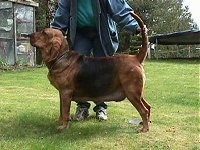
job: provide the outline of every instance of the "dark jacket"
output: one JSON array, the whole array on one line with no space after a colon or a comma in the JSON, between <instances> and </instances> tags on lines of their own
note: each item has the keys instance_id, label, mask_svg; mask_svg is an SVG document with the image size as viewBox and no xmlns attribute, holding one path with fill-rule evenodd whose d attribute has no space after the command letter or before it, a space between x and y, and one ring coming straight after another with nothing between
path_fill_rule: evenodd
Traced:
<instances>
[{"instance_id":1,"label":"dark jacket","mask_svg":"<svg viewBox=\"0 0 200 150\"><path fill-rule=\"evenodd\" d=\"M129 6L125 0L92 0L94 13L97 19L96 24L97 30L98 30L102 45L108 55L112 55L117 51L119 43L118 39L118 35L116 23L121 27L128 31L131 31L132 34L135 34L138 27L138 24L135 19L131 16L130 12L134 10ZM54 20L51 24L51 27L60 29L64 32L68 31L67 32L70 38L73 47L74 39L76 34L77 18L77 0L60 0L58 9L57 9Z\"/></svg>"}]
</instances>

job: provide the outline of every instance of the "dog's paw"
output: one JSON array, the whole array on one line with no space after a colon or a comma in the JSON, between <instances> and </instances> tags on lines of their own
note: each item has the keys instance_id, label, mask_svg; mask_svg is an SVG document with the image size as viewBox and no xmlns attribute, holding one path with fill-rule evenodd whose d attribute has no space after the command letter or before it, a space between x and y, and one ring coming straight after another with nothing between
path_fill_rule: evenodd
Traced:
<instances>
[{"instance_id":1,"label":"dog's paw","mask_svg":"<svg viewBox=\"0 0 200 150\"><path fill-rule=\"evenodd\" d=\"M138 130L139 133L144 132L148 132L149 130L149 128L145 128L143 127Z\"/></svg>"},{"instance_id":2,"label":"dog's paw","mask_svg":"<svg viewBox=\"0 0 200 150\"><path fill-rule=\"evenodd\" d=\"M66 128L66 126L61 125L63 126L59 126L58 125L57 130L61 132L65 130Z\"/></svg>"},{"instance_id":3,"label":"dog's paw","mask_svg":"<svg viewBox=\"0 0 200 150\"><path fill-rule=\"evenodd\" d=\"M58 126L57 129L57 130L61 132L67 129L68 127L68 125L60 125L62 126Z\"/></svg>"}]
</instances>

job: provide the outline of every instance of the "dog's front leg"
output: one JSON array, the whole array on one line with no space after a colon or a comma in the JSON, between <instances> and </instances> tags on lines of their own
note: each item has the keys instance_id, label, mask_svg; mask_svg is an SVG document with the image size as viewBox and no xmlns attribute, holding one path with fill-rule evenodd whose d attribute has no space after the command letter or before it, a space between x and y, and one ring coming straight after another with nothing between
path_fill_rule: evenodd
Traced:
<instances>
[{"instance_id":1,"label":"dog's front leg","mask_svg":"<svg viewBox=\"0 0 200 150\"><path fill-rule=\"evenodd\" d=\"M68 128L69 127L69 123L71 119L70 116L70 111L72 96L72 92L69 90L63 90L65 91L60 91L60 100L61 104L60 105L60 116L61 114L62 125L58 127L58 130L63 130Z\"/></svg>"},{"instance_id":2,"label":"dog's front leg","mask_svg":"<svg viewBox=\"0 0 200 150\"><path fill-rule=\"evenodd\" d=\"M60 104L60 114L58 119L56 119L56 122L61 123L62 121L62 101L60 92L59 91Z\"/></svg>"}]
</instances>

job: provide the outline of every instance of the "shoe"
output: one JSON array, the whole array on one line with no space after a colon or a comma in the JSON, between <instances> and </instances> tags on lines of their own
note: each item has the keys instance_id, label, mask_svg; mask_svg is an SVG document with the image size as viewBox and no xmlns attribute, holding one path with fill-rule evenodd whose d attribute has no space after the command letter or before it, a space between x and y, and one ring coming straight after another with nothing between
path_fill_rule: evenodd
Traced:
<instances>
[{"instance_id":1,"label":"shoe","mask_svg":"<svg viewBox=\"0 0 200 150\"><path fill-rule=\"evenodd\" d=\"M74 118L74 120L79 121L85 120L89 115L89 111L88 108L84 107L77 107L76 112Z\"/></svg>"},{"instance_id":2,"label":"shoe","mask_svg":"<svg viewBox=\"0 0 200 150\"><path fill-rule=\"evenodd\" d=\"M108 119L106 109L102 107L99 107L101 108L97 110L96 113L96 119L101 120L99 121L106 120Z\"/></svg>"}]
</instances>

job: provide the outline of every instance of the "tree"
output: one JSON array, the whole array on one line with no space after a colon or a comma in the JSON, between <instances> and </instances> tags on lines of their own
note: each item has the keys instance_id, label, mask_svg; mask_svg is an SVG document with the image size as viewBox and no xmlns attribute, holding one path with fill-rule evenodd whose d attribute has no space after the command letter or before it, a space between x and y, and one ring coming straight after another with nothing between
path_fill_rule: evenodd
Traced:
<instances>
[{"instance_id":1,"label":"tree","mask_svg":"<svg viewBox=\"0 0 200 150\"><path fill-rule=\"evenodd\" d=\"M147 26L149 30L149 35L162 34L167 33L176 32L184 30L197 29L197 25L194 22L191 17L191 13L189 11L187 6L183 8L183 0L128 0L128 2L134 10L143 20ZM138 38L139 37L134 37L128 36L128 39L125 31L121 31L123 32L120 32L120 46L119 51L123 51L131 47L131 45L137 44L139 43L135 42ZM131 51L135 48L128 50ZM129 41L134 41L132 42Z\"/></svg>"},{"instance_id":2,"label":"tree","mask_svg":"<svg viewBox=\"0 0 200 150\"><path fill-rule=\"evenodd\" d=\"M193 29L191 28L197 27L191 18L191 14L188 10L188 7L183 7L183 0L141 0L130 0L130 4L139 15L141 15L148 27L151 35L154 34L175 32L179 31Z\"/></svg>"},{"instance_id":3,"label":"tree","mask_svg":"<svg viewBox=\"0 0 200 150\"><path fill-rule=\"evenodd\" d=\"M50 26L50 22L51 22L55 13L56 8L58 4L58 0L34 0L39 3L39 7L36 12L36 18L37 30L41 30L42 29Z\"/></svg>"}]
</instances>

